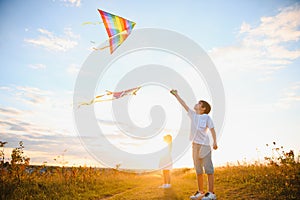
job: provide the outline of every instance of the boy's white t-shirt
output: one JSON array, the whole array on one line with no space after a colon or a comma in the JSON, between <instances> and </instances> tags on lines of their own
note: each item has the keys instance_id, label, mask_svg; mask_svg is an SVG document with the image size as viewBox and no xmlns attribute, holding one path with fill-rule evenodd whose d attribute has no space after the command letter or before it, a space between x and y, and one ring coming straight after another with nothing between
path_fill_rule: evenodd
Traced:
<instances>
[{"instance_id":1,"label":"boy's white t-shirt","mask_svg":"<svg viewBox=\"0 0 300 200\"><path fill-rule=\"evenodd\" d=\"M191 119L191 125L190 140L194 142L195 143L203 145L210 145L210 142L208 133L209 129L214 128L214 125L212 120L209 115L205 114L199 115L201 114L198 114L194 111L190 109L188 111L188 115Z\"/></svg>"}]
</instances>

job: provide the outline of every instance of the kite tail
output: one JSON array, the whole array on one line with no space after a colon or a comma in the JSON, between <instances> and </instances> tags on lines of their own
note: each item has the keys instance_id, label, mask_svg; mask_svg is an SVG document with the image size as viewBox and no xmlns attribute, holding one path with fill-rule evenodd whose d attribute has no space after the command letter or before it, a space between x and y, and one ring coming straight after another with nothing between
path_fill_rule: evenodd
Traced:
<instances>
[{"instance_id":1,"label":"kite tail","mask_svg":"<svg viewBox=\"0 0 300 200\"><path fill-rule=\"evenodd\" d=\"M113 92L106 90L106 94L108 95L112 95L113 93Z\"/></svg>"},{"instance_id":2,"label":"kite tail","mask_svg":"<svg viewBox=\"0 0 300 200\"><path fill-rule=\"evenodd\" d=\"M78 105L78 109L83 105L90 105L94 103L94 99L89 102L83 102Z\"/></svg>"},{"instance_id":3,"label":"kite tail","mask_svg":"<svg viewBox=\"0 0 300 200\"><path fill-rule=\"evenodd\" d=\"M95 50L101 50L111 47L109 46L106 46L98 48L94 47L91 49Z\"/></svg>"},{"instance_id":4,"label":"kite tail","mask_svg":"<svg viewBox=\"0 0 300 200\"><path fill-rule=\"evenodd\" d=\"M103 94L103 95L96 96L95 99L100 98L106 95L107 94Z\"/></svg>"}]
</instances>

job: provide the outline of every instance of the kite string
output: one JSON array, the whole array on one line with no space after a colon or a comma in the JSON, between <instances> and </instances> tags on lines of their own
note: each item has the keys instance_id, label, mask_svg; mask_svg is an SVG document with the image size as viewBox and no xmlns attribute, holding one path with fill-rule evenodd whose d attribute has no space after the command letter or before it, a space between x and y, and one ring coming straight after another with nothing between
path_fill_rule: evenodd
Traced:
<instances>
[{"instance_id":1,"label":"kite string","mask_svg":"<svg viewBox=\"0 0 300 200\"><path fill-rule=\"evenodd\" d=\"M91 22L87 21L89 22L83 22L82 25L94 25L103 24L103 22L98 22L100 21L96 22Z\"/></svg>"}]
</instances>

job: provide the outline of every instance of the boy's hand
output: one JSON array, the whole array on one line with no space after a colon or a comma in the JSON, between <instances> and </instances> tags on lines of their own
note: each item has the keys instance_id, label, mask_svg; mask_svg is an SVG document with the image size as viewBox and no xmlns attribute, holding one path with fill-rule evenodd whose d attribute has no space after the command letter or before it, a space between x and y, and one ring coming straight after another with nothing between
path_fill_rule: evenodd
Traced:
<instances>
[{"instance_id":1,"label":"boy's hand","mask_svg":"<svg viewBox=\"0 0 300 200\"><path fill-rule=\"evenodd\" d=\"M213 149L216 150L217 150L218 147L216 142L214 142L213 145Z\"/></svg>"},{"instance_id":2,"label":"boy's hand","mask_svg":"<svg viewBox=\"0 0 300 200\"><path fill-rule=\"evenodd\" d=\"M177 90L172 89L170 92L170 93L174 95L179 102L184 108L188 113L189 109L189 108L186 104L181 98L178 94Z\"/></svg>"},{"instance_id":3,"label":"boy's hand","mask_svg":"<svg viewBox=\"0 0 300 200\"><path fill-rule=\"evenodd\" d=\"M169 92L175 96L177 96L177 90L176 90L173 89Z\"/></svg>"}]
</instances>

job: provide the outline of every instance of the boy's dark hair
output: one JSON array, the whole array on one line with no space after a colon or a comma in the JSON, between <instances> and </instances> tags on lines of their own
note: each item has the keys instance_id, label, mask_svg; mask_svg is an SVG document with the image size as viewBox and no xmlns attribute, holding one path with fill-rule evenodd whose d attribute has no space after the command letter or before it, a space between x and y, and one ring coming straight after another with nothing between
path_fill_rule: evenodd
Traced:
<instances>
[{"instance_id":1,"label":"boy's dark hair","mask_svg":"<svg viewBox=\"0 0 300 200\"><path fill-rule=\"evenodd\" d=\"M211 112L211 107L209 103L203 100L200 100L199 103L202 103L202 107L206 109L205 110L204 113L207 114L209 114L210 110Z\"/></svg>"}]
</instances>

